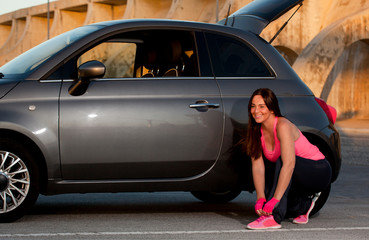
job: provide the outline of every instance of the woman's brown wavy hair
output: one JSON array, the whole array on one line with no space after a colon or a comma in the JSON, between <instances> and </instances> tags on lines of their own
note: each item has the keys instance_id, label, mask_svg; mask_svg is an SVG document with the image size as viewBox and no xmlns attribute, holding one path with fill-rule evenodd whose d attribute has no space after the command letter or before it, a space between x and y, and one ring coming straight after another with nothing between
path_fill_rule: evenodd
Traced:
<instances>
[{"instance_id":1,"label":"woman's brown wavy hair","mask_svg":"<svg viewBox=\"0 0 369 240\"><path fill-rule=\"evenodd\" d=\"M263 99L266 105L269 110L274 112L275 116L282 117L279 106L277 98L273 91L267 88L260 88L255 91L252 95L249 101L248 106L248 114L249 118L248 123L246 139L242 143L244 151L252 158L256 159L260 157L262 152L261 139L261 124L255 122L254 118L252 116L251 112L252 100L256 95L260 95Z\"/></svg>"}]
</instances>

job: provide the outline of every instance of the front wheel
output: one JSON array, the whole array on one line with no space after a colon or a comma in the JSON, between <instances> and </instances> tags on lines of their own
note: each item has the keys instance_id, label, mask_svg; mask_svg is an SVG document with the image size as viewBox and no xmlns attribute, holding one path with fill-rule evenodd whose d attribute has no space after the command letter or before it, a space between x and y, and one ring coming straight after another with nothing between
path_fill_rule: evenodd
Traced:
<instances>
[{"instance_id":1,"label":"front wheel","mask_svg":"<svg viewBox=\"0 0 369 240\"><path fill-rule=\"evenodd\" d=\"M26 148L21 144L11 139L0 139L0 222L12 222L22 217L34 204L39 194L39 176L37 167L32 156Z\"/></svg>"},{"instance_id":2,"label":"front wheel","mask_svg":"<svg viewBox=\"0 0 369 240\"><path fill-rule=\"evenodd\" d=\"M233 200L234 199L241 193L241 190L230 190L228 191L219 192L203 191L195 191L191 192L193 196L194 196L200 200L205 202L208 203L226 203Z\"/></svg>"}]
</instances>

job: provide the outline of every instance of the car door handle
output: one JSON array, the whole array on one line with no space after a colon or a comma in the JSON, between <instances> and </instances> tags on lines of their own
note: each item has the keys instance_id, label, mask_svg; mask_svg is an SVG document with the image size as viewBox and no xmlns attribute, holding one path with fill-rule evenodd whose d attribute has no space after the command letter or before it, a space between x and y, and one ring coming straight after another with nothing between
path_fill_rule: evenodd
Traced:
<instances>
[{"instance_id":1,"label":"car door handle","mask_svg":"<svg viewBox=\"0 0 369 240\"><path fill-rule=\"evenodd\" d=\"M198 104L190 104L190 108L203 108L205 107L213 109L218 108L219 108L220 105L219 104L209 103L205 104L207 103L200 103Z\"/></svg>"},{"instance_id":2,"label":"car door handle","mask_svg":"<svg viewBox=\"0 0 369 240\"><path fill-rule=\"evenodd\" d=\"M210 103L206 100L198 100L200 101L196 101L196 103L190 104L189 107L191 108L195 108L199 111L204 112L208 110L209 109L215 109L220 107L220 104L214 103Z\"/></svg>"}]
</instances>

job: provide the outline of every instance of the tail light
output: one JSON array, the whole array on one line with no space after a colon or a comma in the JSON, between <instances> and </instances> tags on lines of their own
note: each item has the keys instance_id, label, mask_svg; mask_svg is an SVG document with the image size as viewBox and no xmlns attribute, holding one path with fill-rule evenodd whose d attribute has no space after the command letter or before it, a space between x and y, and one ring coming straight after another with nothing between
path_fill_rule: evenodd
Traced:
<instances>
[{"instance_id":1,"label":"tail light","mask_svg":"<svg viewBox=\"0 0 369 240\"><path fill-rule=\"evenodd\" d=\"M322 99L315 97L315 99L324 111L326 114L330 122L333 124L336 122L337 114L337 112L335 108L329 105Z\"/></svg>"}]
</instances>

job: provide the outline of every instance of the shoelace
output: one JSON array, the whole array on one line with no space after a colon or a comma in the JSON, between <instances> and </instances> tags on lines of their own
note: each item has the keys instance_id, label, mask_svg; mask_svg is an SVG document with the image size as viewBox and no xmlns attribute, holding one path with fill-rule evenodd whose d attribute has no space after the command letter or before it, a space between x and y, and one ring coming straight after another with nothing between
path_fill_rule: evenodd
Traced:
<instances>
[{"instance_id":1,"label":"shoelace","mask_svg":"<svg viewBox=\"0 0 369 240\"><path fill-rule=\"evenodd\" d=\"M266 216L265 215L261 216L255 221L260 222L269 217L270 216Z\"/></svg>"}]
</instances>

